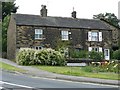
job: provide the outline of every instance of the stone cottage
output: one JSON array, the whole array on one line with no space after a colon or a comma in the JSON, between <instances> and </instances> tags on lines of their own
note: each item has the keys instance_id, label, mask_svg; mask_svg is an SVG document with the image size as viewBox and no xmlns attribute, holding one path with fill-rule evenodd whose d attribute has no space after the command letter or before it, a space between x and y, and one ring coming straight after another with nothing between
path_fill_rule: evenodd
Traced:
<instances>
[{"instance_id":1,"label":"stone cottage","mask_svg":"<svg viewBox=\"0 0 120 90\"><path fill-rule=\"evenodd\" d=\"M108 60L110 59L110 50L112 47L112 30L107 24L100 20L90 19L80 19L76 17L76 11L74 11L72 12L72 16L71 18L63 17L55 17L47 16L47 11L46 6L43 5L41 11L41 15L36 15L18 14L12 14L11 17L7 34L7 41L8 39L7 46L7 58L10 59L14 59L16 55L17 50L18 50L21 48L31 48L40 49L48 47L55 48L55 42L58 40L62 40L60 41L66 42L70 41L71 43L71 47L81 50L86 50L90 51L93 50L99 52L103 52L105 56L105 59Z\"/></svg>"}]
</instances>

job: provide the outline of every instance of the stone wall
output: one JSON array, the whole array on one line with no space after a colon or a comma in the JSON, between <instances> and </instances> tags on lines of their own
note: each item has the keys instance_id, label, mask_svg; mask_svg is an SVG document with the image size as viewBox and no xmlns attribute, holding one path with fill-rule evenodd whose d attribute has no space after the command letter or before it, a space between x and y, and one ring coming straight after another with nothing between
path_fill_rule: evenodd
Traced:
<instances>
[{"instance_id":1,"label":"stone wall","mask_svg":"<svg viewBox=\"0 0 120 90\"><path fill-rule=\"evenodd\" d=\"M33 31L31 26L17 26L17 34L16 32L17 35L16 40L17 38L16 45L17 43L17 48L26 47L30 47L28 48L32 47L32 46L34 42L33 43L34 39L34 29Z\"/></svg>"},{"instance_id":2,"label":"stone wall","mask_svg":"<svg viewBox=\"0 0 120 90\"><path fill-rule=\"evenodd\" d=\"M69 40L71 44L70 45L74 48L80 48L86 50L88 50L88 47L92 46L96 46L100 47L109 48L111 47L112 39L112 32L109 30L96 30L99 31L103 32L103 41L101 42L89 42L88 39L88 31L89 31L91 30L83 29L78 29L62 28L48 27L44 27L28 26L17 26L17 43L16 41L17 45L17 48L26 47L31 48L35 46L39 46L42 45L44 47L48 47L55 48L56 45L58 40L61 40L61 30L67 30L69 33ZM35 29L40 29L38 28L43 29L43 37L45 37L41 40L36 40L34 35L35 33Z\"/></svg>"},{"instance_id":3,"label":"stone wall","mask_svg":"<svg viewBox=\"0 0 120 90\"><path fill-rule=\"evenodd\" d=\"M103 21L105 24L109 26L109 27L112 31L112 46L118 46L120 39L120 29L112 25L111 25L108 23L104 21Z\"/></svg>"},{"instance_id":4,"label":"stone wall","mask_svg":"<svg viewBox=\"0 0 120 90\"><path fill-rule=\"evenodd\" d=\"M111 30L85 30L85 38L86 36L85 43L85 47L87 51L88 49L88 47L98 47L107 48L111 48L112 40L112 34ZM86 34L90 31L93 31L102 32L102 41L88 41L88 34Z\"/></svg>"}]
</instances>

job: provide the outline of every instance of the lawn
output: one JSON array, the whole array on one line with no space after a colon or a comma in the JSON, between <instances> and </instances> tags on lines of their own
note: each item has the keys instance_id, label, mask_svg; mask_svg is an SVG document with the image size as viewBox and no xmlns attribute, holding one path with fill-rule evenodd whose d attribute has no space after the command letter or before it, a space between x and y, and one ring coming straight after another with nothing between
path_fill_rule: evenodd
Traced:
<instances>
[{"instance_id":1,"label":"lawn","mask_svg":"<svg viewBox=\"0 0 120 90\"><path fill-rule=\"evenodd\" d=\"M118 74L109 72L91 72L91 69L94 69L88 66L84 67L74 67L60 66L62 67L58 66L34 66L32 67L36 67L36 68L44 70L55 73L67 75L78 76L88 77L99 78L105 79L118 80L119 79L120 81L120 78L118 78Z\"/></svg>"},{"instance_id":2,"label":"lawn","mask_svg":"<svg viewBox=\"0 0 120 90\"><path fill-rule=\"evenodd\" d=\"M0 62L0 68L6 70L15 72L15 71L19 72L23 72L24 73L26 71L19 68L13 66L2 62Z\"/></svg>"}]
</instances>

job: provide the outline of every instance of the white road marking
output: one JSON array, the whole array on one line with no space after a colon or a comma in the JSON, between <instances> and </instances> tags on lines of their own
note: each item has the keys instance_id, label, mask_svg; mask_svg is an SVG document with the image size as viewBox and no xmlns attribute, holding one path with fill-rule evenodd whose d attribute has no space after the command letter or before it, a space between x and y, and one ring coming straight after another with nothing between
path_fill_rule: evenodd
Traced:
<instances>
[{"instance_id":1,"label":"white road marking","mask_svg":"<svg viewBox=\"0 0 120 90\"><path fill-rule=\"evenodd\" d=\"M35 88L33 87L32 87L24 85L17 84L5 82L4 81L0 81L0 83L4 84L8 84L9 85L21 87L26 88Z\"/></svg>"}]
</instances>

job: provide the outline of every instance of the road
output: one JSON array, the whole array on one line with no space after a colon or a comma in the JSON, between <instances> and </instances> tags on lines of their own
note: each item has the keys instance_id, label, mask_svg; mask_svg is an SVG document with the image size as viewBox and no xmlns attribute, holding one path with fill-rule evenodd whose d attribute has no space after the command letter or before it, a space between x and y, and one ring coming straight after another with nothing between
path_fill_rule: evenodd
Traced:
<instances>
[{"instance_id":1,"label":"road","mask_svg":"<svg viewBox=\"0 0 120 90\"><path fill-rule=\"evenodd\" d=\"M61 80L51 79L39 77L34 77L29 75L21 74L10 73L5 71L2 71L2 80L0 80L0 85L4 88L6 88L6 90L8 89L9 90L9 88L13 88L19 90L17 89L24 90L24 89L22 88L26 88L25 90L27 89L30 90L30 89L32 90L34 88L36 90L38 90L38 88L43 88L39 90L45 90L43 89L47 90L44 88L74 88L73 90L76 88L76 89L80 88L114 88L112 89L113 90L117 90L117 89L113 89L115 88L117 88L117 86L107 85L98 84L86 83L80 82L76 82ZM107 89L109 90L111 89Z\"/></svg>"}]
</instances>

